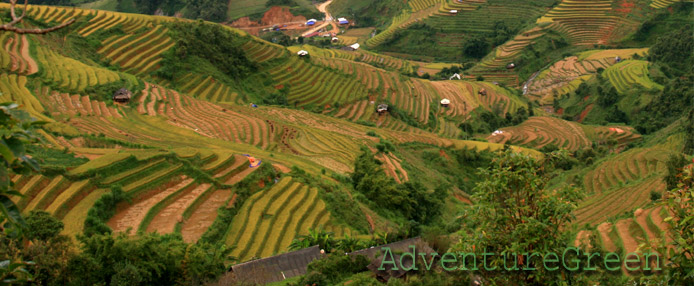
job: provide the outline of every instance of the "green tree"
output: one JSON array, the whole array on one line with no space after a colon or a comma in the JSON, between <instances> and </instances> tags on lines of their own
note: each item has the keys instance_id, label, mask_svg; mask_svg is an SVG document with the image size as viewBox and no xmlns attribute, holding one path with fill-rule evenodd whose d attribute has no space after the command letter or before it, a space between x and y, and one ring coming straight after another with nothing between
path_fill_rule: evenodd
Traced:
<instances>
[{"instance_id":1,"label":"green tree","mask_svg":"<svg viewBox=\"0 0 694 286\"><path fill-rule=\"evenodd\" d=\"M26 219L27 228L26 233L26 239L35 240L47 241L58 236L65 226L61 221L52 216L48 212L41 210L32 210L29 214Z\"/></svg>"},{"instance_id":2,"label":"green tree","mask_svg":"<svg viewBox=\"0 0 694 286\"><path fill-rule=\"evenodd\" d=\"M668 233L672 236L672 249L670 249L670 256L669 260L672 265L667 272L671 285L694 285L694 170L694 165L689 165L683 169L678 176L680 179L677 187L666 193L665 199L666 205L671 215L664 220L670 224L673 230Z\"/></svg>"},{"instance_id":3,"label":"green tree","mask_svg":"<svg viewBox=\"0 0 694 286\"><path fill-rule=\"evenodd\" d=\"M31 119L28 113L17 109L18 105L14 103L4 103L0 105L0 129L2 133L0 136L0 154L2 167L0 165L0 231L11 232L7 234L18 236L26 224L14 202L11 199L12 196L21 196L20 193L12 188L13 184L10 178L10 173L27 173L31 171L38 171L39 167L33 159L27 157L26 152L25 144L36 141L37 140L32 131L34 127L43 123Z\"/></svg>"},{"instance_id":4,"label":"green tree","mask_svg":"<svg viewBox=\"0 0 694 286\"><path fill-rule=\"evenodd\" d=\"M524 259L517 256L527 252L550 253L562 253L569 238L568 233L561 231L572 220L572 212L576 207L576 203L579 199L579 193L574 188L563 188L551 190L546 189L549 178L544 162L524 154L512 152L508 150L495 159L489 169L481 169L479 175L487 179L477 184L475 195L471 196L475 204L466 210L468 219L467 224L469 232L463 232L463 238L456 248L466 252L480 252L494 253L486 263L489 267L496 266L497 270L489 271L480 266L483 276L493 285L557 285L559 281L565 280L562 275L566 273L546 271L540 259ZM511 261L508 265L512 266L534 268L534 271L519 271L510 267L506 271L504 255Z\"/></svg>"}]
</instances>

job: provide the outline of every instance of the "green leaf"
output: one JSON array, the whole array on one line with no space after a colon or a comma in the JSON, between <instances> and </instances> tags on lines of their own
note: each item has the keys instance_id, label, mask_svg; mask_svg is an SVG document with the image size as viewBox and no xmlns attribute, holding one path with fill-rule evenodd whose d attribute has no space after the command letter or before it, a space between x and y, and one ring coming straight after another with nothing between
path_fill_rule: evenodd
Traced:
<instances>
[{"instance_id":1,"label":"green leaf","mask_svg":"<svg viewBox=\"0 0 694 286\"><path fill-rule=\"evenodd\" d=\"M15 160L13 153L9 147L4 141L5 140L0 140L0 154L7 162L9 164ZM3 166L2 166L3 168L5 167Z\"/></svg>"},{"instance_id":2,"label":"green leaf","mask_svg":"<svg viewBox=\"0 0 694 286\"><path fill-rule=\"evenodd\" d=\"M0 194L0 212L6 217L8 221L11 225L23 227L26 225L24 220L21 215L21 213L13 201L8 197L3 194Z\"/></svg>"}]
</instances>

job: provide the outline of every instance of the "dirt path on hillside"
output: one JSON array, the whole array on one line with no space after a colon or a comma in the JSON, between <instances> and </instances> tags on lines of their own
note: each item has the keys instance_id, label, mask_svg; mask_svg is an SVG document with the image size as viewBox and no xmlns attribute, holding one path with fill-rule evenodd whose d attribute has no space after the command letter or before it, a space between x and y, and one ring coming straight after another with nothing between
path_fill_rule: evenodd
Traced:
<instances>
[{"instance_id":1,"label":"dirt path on hillside","mask_svg":"<svg viewBox=\"0 0 694 286\"><path fill-rule=\"evenodd\" d=\"M194 179L189 179L184 176L181 176L182 181L177 184L127 207L123 210L118 212L115 216L110 219L107 224L112 228L114 232L124 232L128 230L128 228L132 228L131 232L128 234L135 235L140 224L146 215L149 209L168 196L187 185L193 182Z\"/></svg>"},{"instance_id":2,"label":"dirt path on hillside","mask_svg":"<svg viewBox=\"0 0 694 286\"><path fill-rule=\"evenodd\" d=\"M317 8L319 12L324 13L325 17L325 21L321 24L303 33L302 32L302 37L304 37L308 35L316 32L323 28L327 27L327 26L332 24L333 26L333 31L338 29L337 28L337 27L333 21L331 14L328 12L327 8L332 2L332 0L329 0L325 2L318 5Z\"/></svg>"},{"instance_id":3,"label":"dirt path on hillside","mask_svg":"<svg viewBox=\"0 0 694 286\"><path fill-rule=\"evenodd\" d=\"M201 184L195 188L180 197L161 211L152 221L147 228L147 232L157 232L161 234L172 233L174 230L176 223L182 221L182 214L201 194L211 186L210 184Z\"/></svg>"}]
</instances>

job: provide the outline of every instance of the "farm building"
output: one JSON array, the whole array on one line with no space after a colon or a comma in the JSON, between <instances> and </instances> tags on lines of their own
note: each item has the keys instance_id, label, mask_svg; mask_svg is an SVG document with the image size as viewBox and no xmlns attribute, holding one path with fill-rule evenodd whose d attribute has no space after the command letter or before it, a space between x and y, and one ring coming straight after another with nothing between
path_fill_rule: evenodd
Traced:
<instances>
[{"instance_id":1,"label":"farm building","mask_svg":"<svg viewBox=\"0 0 694 286\"><path fill-rule=\"evenodd\" d=\"M354 50L355 50L359 49L360 45L361 44L356 43L352 45L349 46Z\"/></svg>"},{"instance_id":2,"label":"farm building","mask_svg":"<svg viewBox=\"0 0 694 286\"><path fill-rule=\"evenodd\" d=\"M379 104L377 107L377 111L380 115L381 114L385 112L388 111L388 105L386 104Z\"/></svg>"},{"instance_id":3,"label":"farm building","mask_svg":"<svg viewBox=\"0 0 694 286\"><path fill-rule=\"evenodd\" d=\"M617 63L621 62L621 57L617 56L615 58L615 63Z\"/></svg>"},{"instance_id":4,"label":"farm building","mask_svg":"<svg viewBox=\"0 0 694 286\"><path fill-rule=\"evenodd\" d=\"M339 25L340 24L342 25L349 24L349 21L345 18L338 18Z\"/></svg>"},{"instance_id":5,"label":"farm building","mask_svg":"<svg viewBox=\"0 0 694 286\"><path fill-rule=\"evenodd\" d=\"M121 88L115 92L112 98L114 102L123 103L128 103L132 96L132 92L131 92L125 88Z\"/></svg>"},{"instance_id":6,"label":"farm building","mask_svg":"<svg viewBox=\"0 0 694 286\"><path fill-rule=\"evenodd\" d=\"M302 57L308 55L308 52L304 50L301 50L297 52L298 55Z\"/></svg>"},{"instance_id":7,"label":"farm building","mask_svg":"<svg viewBox=\"0 0 694 286\"><path fill-rule=\"evenodd\" d=\"M458 78L456 79L461 80L461 76L457 73L453 74L449 79L449 80L453 80L454 78Z\"/></svg>"},{"instance_id":8,"label":"farm building","mask_svg":"<svg viewBox=\"0 0 694 286\"><path fill-rule=\"evenodd\" d=\"M508 69L512 69L516 67L515 63L510 63L505 67Z\"/></svg>"},{"instance_id":9,"label":"farm building","mask_svg":"<svg viewBox=\"0 0 694 286\"><path fill-rule=\"evenodd\" d=\"M450 100L446 98L445 98L441 100L440 103L442 107L448 107L450 104Z\"/></svg>"},{"instance_id":10,"label":"farm building","mask_svg":"<svg viewBox=\"0 0 694 286\"><path fill-rule=\"evenodd\" d=\"M333 43L337 43L339 40L339 38L337 37L332 37L331 42Z\"/></svg>"},{"instance_id":11,"label":"farm building","mask_svg":"<svg viewBox=\"0 0 694 286\"><path fill-rule=\"evenodd\" d=\"M486 96L487 94L487 93L486 89L482 88L484 89L480 89L478 92L479 95Z\"/></svg>"},{"instance_id":12,"label":"farm building","mask_svg":"<svg viewBox=\"0 0 694 286\"><path fill-rule=\"evenodd\" d=\"M450 10L449 13L453 15L456 15L458 12L458 10L452 9L454 10Z\"/></svg>"},{"instance_id":13,"label":"farm building","mask_svg":"<svg viewBox=\"0 0 694 286\"><path fill-rule=\"evenodd\" d=\"M232 266L230 271L221 279L225 281L227 277L234 276L236 285L259 284L265 284L284 280L290 278L306 274L307 266L310 262L320 258L321 252L318 245L312 247L270 257L251 261Z\"/></svg>"},{"instance_id":14,"label":"farm building","mask_svg":"<svg viewBox=\"0 0 694 286\"><path fill-rule=\"evenodd\" d=\"M315 25L315 23L318 21L315 19L309 19L306 23L306 25L310 26Z\"/></svg>"}]
</instances>

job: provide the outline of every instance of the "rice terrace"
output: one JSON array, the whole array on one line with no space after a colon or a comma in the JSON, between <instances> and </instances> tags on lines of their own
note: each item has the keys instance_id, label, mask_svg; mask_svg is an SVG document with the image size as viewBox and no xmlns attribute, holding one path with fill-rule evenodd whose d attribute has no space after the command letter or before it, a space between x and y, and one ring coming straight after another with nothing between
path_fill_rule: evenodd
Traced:
<instances>
[{"instance_id":1,"label":"rice terrace","mask_svg":"<svg viewBox=\"0 0 694 286\"><path fill-rule=\"evenodd\" d=\"M3 163L0 179L0 285L630 285L694 285L694 0L0 0L0 153Z\"/></svg>"}]
</instances>

